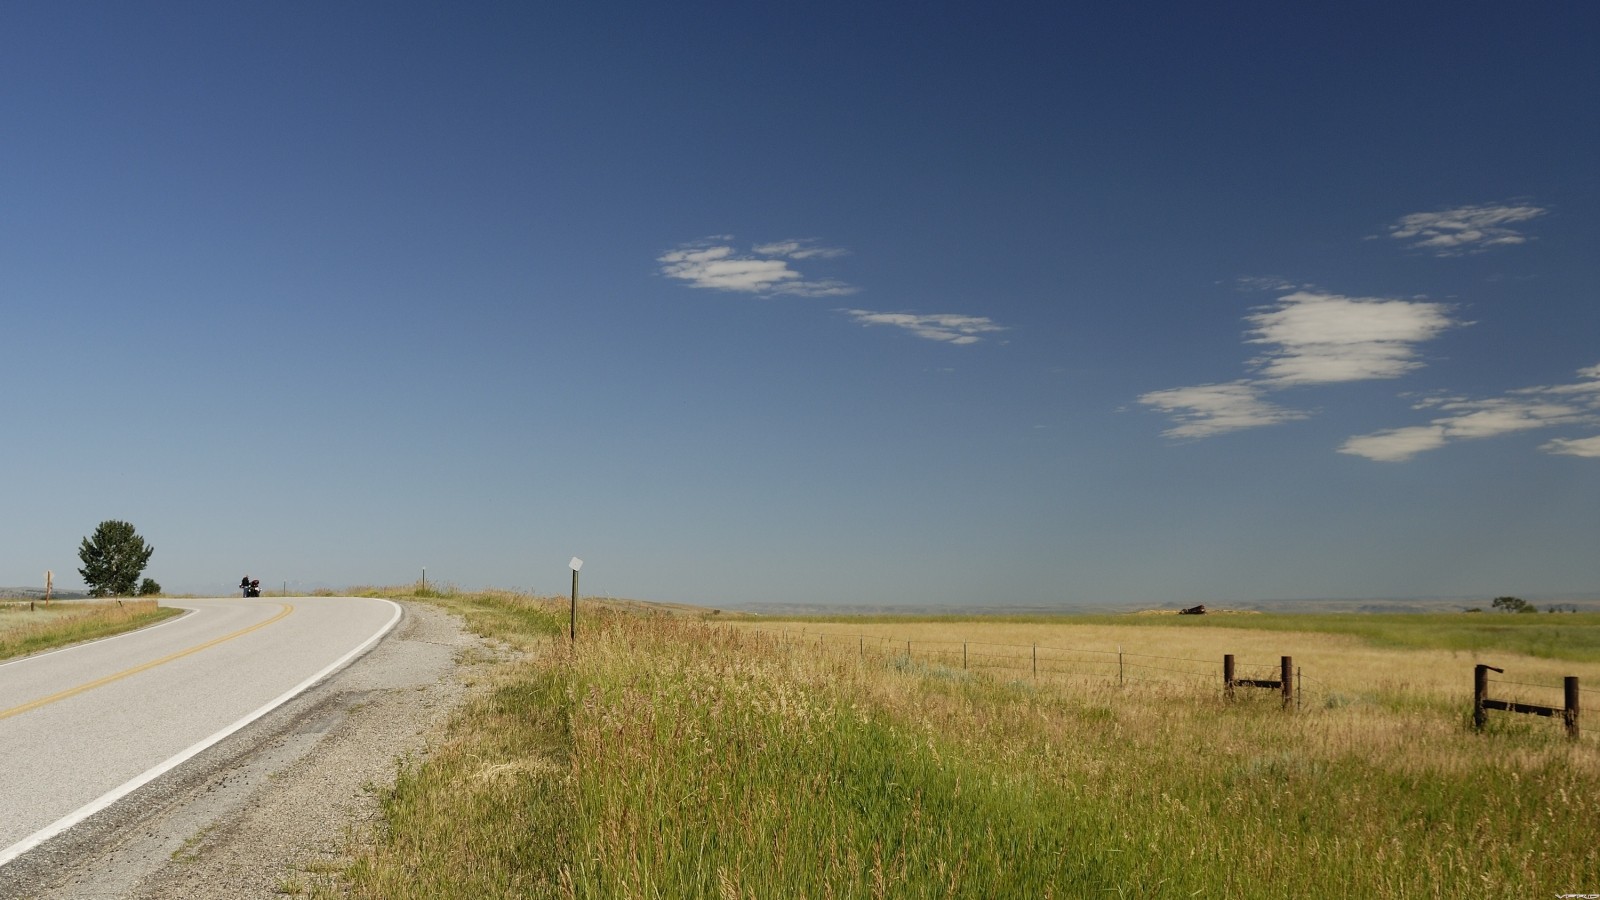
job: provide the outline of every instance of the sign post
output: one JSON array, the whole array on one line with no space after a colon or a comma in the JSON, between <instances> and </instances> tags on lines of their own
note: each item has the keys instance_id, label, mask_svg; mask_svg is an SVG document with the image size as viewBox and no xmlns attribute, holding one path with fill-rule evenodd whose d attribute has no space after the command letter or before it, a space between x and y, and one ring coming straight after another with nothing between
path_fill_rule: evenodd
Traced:
<instances>
[{"instance_id":1,"label":"sign post","mask_svg":"<svg viewBox=\"0 0 1600 900\"><path fill-rule=\"evenodd\" d=\"M577 557L573 557L568 564L572 572L572 584L570 614L570 628L569 639L575 643L576 629L576 606L578 591L579 572L584 562Z\"/></svg>"}]
</instances>

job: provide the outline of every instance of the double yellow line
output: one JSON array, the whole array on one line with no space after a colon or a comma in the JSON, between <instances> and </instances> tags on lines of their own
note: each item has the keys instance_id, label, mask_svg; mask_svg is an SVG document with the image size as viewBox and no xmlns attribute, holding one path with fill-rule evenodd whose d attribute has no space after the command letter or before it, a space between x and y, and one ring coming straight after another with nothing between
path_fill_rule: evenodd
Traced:
<instances>
[{"instance_id":1,"label":"double yellow line","mask_svg":"<svg viewBox=\"0 0 1600 900\"><path fill-rule=\"evenodd\" d=\"M279 613L271 618L235 632L208 641L203 643L60 692L8 709L0 710L0 721L100 687L193 654L265 627L283 619L295 611L292 605L284 604Z\"/></svg>"}]
</instances>

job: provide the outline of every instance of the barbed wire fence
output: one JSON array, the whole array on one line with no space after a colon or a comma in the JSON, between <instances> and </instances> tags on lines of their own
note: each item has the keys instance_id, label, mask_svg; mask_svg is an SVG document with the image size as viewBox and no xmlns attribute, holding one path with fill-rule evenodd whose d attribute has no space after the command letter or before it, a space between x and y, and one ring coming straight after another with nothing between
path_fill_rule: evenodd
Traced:
<instances>
[{"instance_id":1,"label":"barbed wire fence","mask_svg":"<svg viewBox=\"0 0 1600 900\"><path fill-rule=\"evenodd\" d=\"M1152 689L1179 689L1214 688L1228 698L1235 699L1234 686L1270 687L1281 691L1285 709L1338 708L1355 700L1320 677L1307 675L1286 656L1276 663L1236 661L1231 654L1217 660L1129 652L1121 646L1114 650L1014 644L965 640L920 639L836 631L740 626L740 630L766 635L775 645L795 649L808 648L839 653L853 652L860 660L877 659L908 673L985 678L1003 681L1054 685L1095 684ZM1556 716L1566 721L1569 735L1577 737L1578 694L1600 694L1595 688L1579 688L1574 677L1559 685L1491 678L1488 684L1501 686L1505 699L1490 701L1491 707ZM1503 689L1516 688L1537 692L1540 699L1565 695L1565 707L1532 703L1527 694ZM1474 706L1477 710L1482 697L1474 697Z\"/></svg>"},{"instance_id":2,"label":"barbed wire fence","mask_svg":"<svg viewBox=\"0 0 1600 900\"><path fill-rule=\"evenodd\" d=\"M1098 683L1129 687L1192 689L1209 685L1223 691L1227 687L1224 661L1131 652L1122 647L1114 650L960 640L920 639L824 630L740 626L740 630L764 634L779 646L853 653L861 659L875 658L905 670L914 669L926 673L986 677L1003 681L1049 684ZM1267 682L1281 673L1280 663L1235 663L1234 676L1240 682ZM1307 688L1302 675L1296 668L1292 687L1297 706ZM1313 682L1310 691L1319 696L1326 691L1326 686Z\"/></svg>"}]
</instances>

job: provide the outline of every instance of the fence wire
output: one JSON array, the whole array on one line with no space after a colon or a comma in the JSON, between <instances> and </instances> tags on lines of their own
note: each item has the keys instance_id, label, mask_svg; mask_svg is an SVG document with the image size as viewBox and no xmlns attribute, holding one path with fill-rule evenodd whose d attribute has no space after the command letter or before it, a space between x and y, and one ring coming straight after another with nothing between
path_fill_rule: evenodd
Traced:
<instances>
[{"instance_id":1,"label":"fence wire","mask_svg":"<svg viewBox=\"0 0 1600 900\"><path fill-rule=\"evenodd\" d=\"M813 642L820 647L856 644L858 653L864 655L869 648L880 655L923 661L948 668L991 675L1006 673L1051 680L1076 679L1171 685L1201 681L1222 682L1222 661L1113 650L1014 644L1000 642L917 639L844 632L772 629L755 626L740 629L762 634L787 646L803 646ZM1236 670L1243 677L1277 675L1282 669L1274 663L1236 663ZM1204 667L1202 671L1152 662L1187 664Z\"/></svg>"},{"instance_id":2,"label":"fence wire","mask_svg":"<svg viewBox=\"0 0 1600 900\"><path fill-rule=\"evenodd\" d=\"M1495 684L1512 685L1552 691L1564 691L1564 685L1535 684L1509 680L1499 679L1488 679L1488 684Z\"/></svg>"},{"instance_id":3,"label":"fence wire","mask_svg":"<svg viewBox=\"0 0 1600 900\"><path fill-rule=\"evenodd\" d=\"M1195 685L1196 680L1215 683L1220 687L1224 680L1223 661L1109 650L953 640L921 640L843 632L770 629L754 626L739 629L755 633L786 647L841 647L853 642L863 658L870 648L875 655L991 677L1010 675L1058 684L1075 680L1127 685L1162 686ZM1330 684L1295 667L1290 676L1294 705L1300 707L1308 695L1322 702L1339 695ZM1269 681L1281 678L1281 663L1247 663L1234 660L1235 681ZM1564 690L1564 685L1541 684L1503 679L1489 679L1490 684L1557 692ZM1146 661L1204 666L1204 671L1170 665L1156 665ZM1581 693L1600 693L1600 689L1580 688Z\"/></svg>"},{"instance_id":4,"label":"fence wire","mask_svg":"<svg viewBox=\"0 0 1600 900\"><path fill-rule=\"evenodd\" d=\"M1055 647L1047 645L1027 645L974 641L896 638L891 636L819 631L814 633L801 629L793 632L800 641L815 633L820 640L830 638L853 639L883 643L916 645L919 650L929 646L948 649L927 651L949 653L959 646L982 646L1054 653L1085 654L1196 663L1216 666L1216 660L1208 660L1135 653L1126 651ZM754 626L743 629L788 636L790 629L775 630Z\"/></svg>"}]
</instances>

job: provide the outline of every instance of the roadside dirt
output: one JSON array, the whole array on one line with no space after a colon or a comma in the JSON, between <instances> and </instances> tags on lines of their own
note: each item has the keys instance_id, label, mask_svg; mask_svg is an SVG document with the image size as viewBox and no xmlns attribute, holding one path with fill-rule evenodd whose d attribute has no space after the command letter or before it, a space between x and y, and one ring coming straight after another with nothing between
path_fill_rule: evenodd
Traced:
<instances>
[{"instance_id":1,"label":"roadside dirt","mask_svg":"<svg viewBox=\"0 0 1600 900\"><path fill-rule=\"evenodd\" d=\"M48 900L156 900L174 897L217 898L279 898L308 892L314 884L336 884L343 845L377 822L379 794L393 783L399 759L420 754L466 696L477 667L495 658L496 652L447 614L426 605L408 603L398 628L368 654L322 684L59 839L0 870L0 897Z\"/></svg>"}]
</instances>

